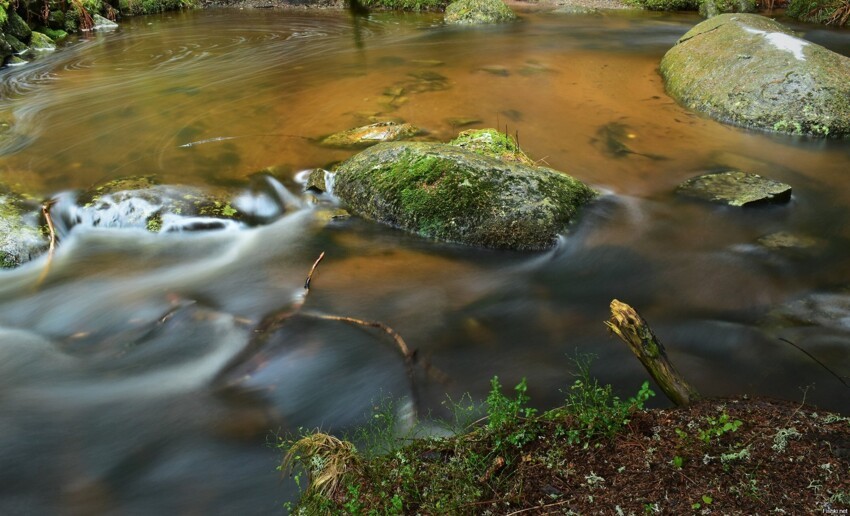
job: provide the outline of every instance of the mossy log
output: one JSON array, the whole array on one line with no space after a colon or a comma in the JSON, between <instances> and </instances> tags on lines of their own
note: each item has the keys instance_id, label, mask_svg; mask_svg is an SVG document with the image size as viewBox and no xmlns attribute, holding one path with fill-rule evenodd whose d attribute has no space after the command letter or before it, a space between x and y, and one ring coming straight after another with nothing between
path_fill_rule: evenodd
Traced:
<instances>
[{"instance_id":1,"label":"mossy log","mask_svg":"<svg viewBox=\"0 0 850 516\"><path fill-rule=\"evenodd\" d=\"M611 319L605 323L614 334L627 344L669 399L678 406L688 405L700 397L696 389L689 384L675 368L669 360L663 346L644 319L630 306L615 299L611 303Z\"/></svg>"}]
</instances>

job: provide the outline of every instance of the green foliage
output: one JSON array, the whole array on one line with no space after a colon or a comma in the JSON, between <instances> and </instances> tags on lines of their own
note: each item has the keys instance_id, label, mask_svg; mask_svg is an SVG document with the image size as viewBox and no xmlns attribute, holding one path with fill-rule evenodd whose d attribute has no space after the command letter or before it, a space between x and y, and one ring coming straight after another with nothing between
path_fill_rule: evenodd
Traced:
<instances>
[{"instance_id":1,"label":"green foliage","mask_svg":"<svg viewBox=\"0 0 850 516\"><path fill-rule=\"evenodd\" d=\"M790 0L785 14L802 21L828 24L840 26L846 26L850 20L850 0Z\"/></svg>"},{"instance_id":2,"label":"green foliage","mask_svg":"<svg viewBox=\"0 0 850 516\"><path fill-rule=\"evenodd\" d=\"M691 11L698 10L699 6L699 0L624 0L626 4L653 11Z\"/></svg>"},{"instance_id":3,"label":"green foliage","mask_svg":"<svg viewBox=\"0 0 850 516\"><path fill-rule=\"evenodd\" d=\"M183 9L194 8L198 6L198 0L119 0L119 9L123 15L137 15L152 14Z\"/></svg>"},{"instance_id":4,"label":"green foliage","mask_svg":"<svg viewBox=\"0 0 850 516\"><path fill-rule=\"evenodd\" d=\"M737 431L742 424L741 420L730 420L730 415L724 411L716 418L710 416L706 417L707 427L698 429L698 438L707 444L714 438L719 438L727 433Z\"/></svg>"},{"instance_id":5,"label":"green foliage","mask_svg":"<svg viewBox=\"0 0 850 516\"><path fill-rule=\"evenodd\" d=\"M446 0L362 0L361 4L366 7L372 9L406 11L443 11L450 1Z\"/></svg>"},{"instance_id":6,"label":"green foliage","mask_svg":"<svg viewBox=\"0 0 850 516\"><path fill-rule=\"evenodd\" d=\"M624 401L614 395L611 385L599 385L598 380L590 378L589 365L591 357L577 357L578 377L571 387L566 399L564 407L547 413L550 418L564 418L571 423L567 428L562 428L561 432L567 439L570 444L586 443L599 438L610 438L617 434L630 420L631 415L634 411L643 409L646 401L655 394L649 387L648 381L643 383L636 396Z\"/></svg>"}]
</instances>

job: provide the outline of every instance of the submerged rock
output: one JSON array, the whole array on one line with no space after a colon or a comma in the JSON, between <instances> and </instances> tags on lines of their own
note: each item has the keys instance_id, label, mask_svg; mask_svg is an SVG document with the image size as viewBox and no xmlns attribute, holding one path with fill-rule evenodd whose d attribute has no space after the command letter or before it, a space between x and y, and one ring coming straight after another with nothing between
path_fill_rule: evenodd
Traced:
<instances>
[{"instance_id":1,"label":"submerged rock","mask_svg":"<svg viewBox=\"0 0 850 516\"><path fill-rule=\"evenodd\" d=\"M340 132L323 138L320 143L325 146L334 147L353 148L364 147L387 141L396 141L411 137L418 134L422 131L411 124L391 122L381 122Z\"/></svg>"},{"instance_id":2,"label":"submerged rock","mask_svg":"<svg viewBox=\"0 0 850 516\"><path fill-rule=\"evenodd\" d=\"M683 105L721 121L741 126L784 133L820 136L842 136L850 134L850 59L795 36L792 31L770 19L752 14L721 14L698 24L687 33L665 54L660 67L668 93Z\"/></svg>"},{"instance_id":3,"label":"submerged rock","mask_svg":"<svg viewBox=\"0 0 850 516\"><path fill-rule=\"evenodd\" d=\"M15 267L33 259L47 250L49 240L39 226L37 210L27 208L25 199L20 195L9 190L0 183L0 268L8 268Z\"/></svg>"},{"instance_id":4,"label":"submerged rock","mask_svg":"<svg viewBox=\"0 0 850 516\"><path fill-rule=\"evenodd\" d=\"M759 175L737 171L728 171L701 175L690 179L684 182L677 188L676 192L684 196L737 207L765 204L776 204L788 202L791 198L792 188L786 184L765 178Z\"/></svg>"},{"instance_id":5,"label":"submerged rock","mask_svg":"<svg viewBox=\"0 0 850 516\"><path fill-rule=\"evenodd\" d=\"M456 0L446 7L444 19L447 24L484 24L497 23L509 21L516 19L516 16L510 8L501 0Z\"/></svg>"},{"instance_id":6,"label":"submerged rock","mask_svg":"<svg viewBox=\"0 0 850 516\"><path fill-rule=\"evenodd\" d=\"M516 141L508 135L492 128L463 131L453 140L449 144L487 156L510 162L514 162L530 166L536 165L520 148Z\"/></svg>"},{"instance_id":7,"label":"submerged rock","mask_svg":"<svg viewBox=\"0 0 850 516\"><path fill-rule=\"evenodd\" d=\"M428 237L472 245L496 248L526 250L539 250L553 246L558 235L573 218L581 206L596 196L593 190L576 179L549 169L508 162L453 145L420 142L381 143L356 155L339 166L335 175L334 192L355 214Z\"/></svg>"},{"instance_id":8,"label":"submerged rock","mask_svg":"<svg viewBox=\"0 0 850 516\"><path fill-rule=\"evenodd\" d=\"M757 242L765 248L777 251L798 251L809 250L819 245L821 241L809 236L782 231L773 233L758 238Z\"/></svg>"},{"instance_id":9,"label":"submerged rock","mask_svg":"<svg viewBox=\"0 0 850 516\"><path fill-rule=\"evenodd\" d=\"M243 214L231 205L229 201L195 187L176 185L160 185L152 176L116 179L102 184L82 194L78 200L78 205L61 214L69 227L80 224L95 227L130 228L142 228L152 232L216 229L235 227Z\"/></svg>"}]
</instances>

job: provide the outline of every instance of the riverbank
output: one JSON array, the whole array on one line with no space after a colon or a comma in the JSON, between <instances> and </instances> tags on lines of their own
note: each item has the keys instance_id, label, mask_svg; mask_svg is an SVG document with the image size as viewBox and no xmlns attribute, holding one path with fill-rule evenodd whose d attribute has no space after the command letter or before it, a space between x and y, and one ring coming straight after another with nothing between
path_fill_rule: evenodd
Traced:
<instances>
[{"instance_id":1,"label":"riverbank","mask_svg":"<svg viewBox=\"0 0 850 516\"><path fill-rule=\"evenodd\" d=\"M281 447L292 450L312 481L293 513L303 510L308 514L376 511L380 514L682 514L781 514L846 513L850 505L850 418L820 411L800 403L748 397L705 400L683 408L641 410L645 388L627 403L612 397L608 388L583 380L574 385L565 406L536 417L523 403L524 388L517 387L518 399L499 398L498 389L491 392L486 422L456 437L419 439L402 446L385 443L379 455L367 446L362 456L343 442L321 437L324 448L315 447L319 433L298 443L284 442Z\"/></svg>"}]
</instances>

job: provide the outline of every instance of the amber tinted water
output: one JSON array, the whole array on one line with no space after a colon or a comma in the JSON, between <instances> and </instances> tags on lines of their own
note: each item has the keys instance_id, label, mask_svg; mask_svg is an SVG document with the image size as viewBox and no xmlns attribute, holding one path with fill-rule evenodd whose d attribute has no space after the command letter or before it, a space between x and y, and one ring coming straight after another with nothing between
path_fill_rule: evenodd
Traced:
<instances>
[{"instance_id":1,"label":"amber tinted water","mask_svg":"<svg viewBox=\"0 0 850 516\"><path fill-rule=\"evenodd\" d=\"M778 337L791 339L844 375L850 374L848 272L850 142L769 136L721 125L684 110L665 95L656 68L662 54L698 18L637 13L574 17L549 13L524 13L521 23L474 29L444 27L437 16L378 15L357 21L340 12L210 11L128 20L119 31L78 42L25 68L2 72L0 112L14 121L15 136L3 143L0 178L45 197L121 175L158 174L165 182L232 187L269 165L293 189L296 172L343 159L351 153L317 147L313 138L367 122L369 116L399 116L444 141L458 132L451 119L481 120L469 127L506 126L531 156L607 191L552 252L532 255L479 250L432 242L356 219L327 226L316 208L299 209L265 228L204 234L166 235L78 228L63 241L45 282L36 288L43 261L0 275L0 487L0 513L273 514L292 491L275 476L276 454L262 446L269 429L319 426L339 432L357 423L380 395L409 395L402 364L391 345L377 336L337 324L304 319L292 321L222 378L215 378L250 339L250 327L265 314L292 301L318 252L326 251L307 308L387 322L451 381L445 384L419 376L423 408L438 411L446 393L483 396L494 374L510 385L527 375L537 406L557 404L577 351L597 354L592 373L627 395L646 377L640 366L602 326L611 298L632 302L650 320L682 371L707 395L761 394L808 401L846 412L850 407L847 391L835 377ZM675 185L694 174L723 166L742 167L792 184L795 196L788 207L737 210L681 201L672 196ZM781 230L809 236L818 244L803 252L771 252L755 244L759 237ZM849 33L802 27L813 40L850 54ZM604 128L622 128L633 154L613 154ZM779 325L770 312L801 298L794 325ZM404 89L393 107L383 92Z\"/></svg>"}]
</instances>

